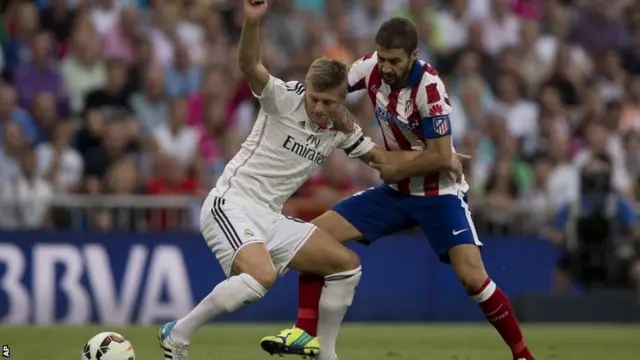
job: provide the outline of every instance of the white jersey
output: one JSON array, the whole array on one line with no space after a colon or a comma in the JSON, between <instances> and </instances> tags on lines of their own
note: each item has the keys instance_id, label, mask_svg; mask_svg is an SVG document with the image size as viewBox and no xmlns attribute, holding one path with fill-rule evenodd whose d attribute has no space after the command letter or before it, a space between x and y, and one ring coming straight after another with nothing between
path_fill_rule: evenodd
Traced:
<instances>
[{"instance_id":1,"label":"white jersey","mask_svg":"<svg viewBox=\"0 0 640 360\"><path fill-rule=\"evenodd\" d=\"M354 63L349 71L349 83L351 92L366 89L382 131L385 146L387 150L421 150L425 148L424 140L451 135L449 115L452 110L444 85L435 70L428 64L419 60L415 62L409 76L407 87L400 89L393 89L383 81L382 76L377 64L377 52L365 56ZM402 180L389 186L400 192L413 195L432 196L455 194L468 191L469 187L463 177L462 183L456 183L445 173L416 176Z\"/></svg>"},{"instance_id":2,"label":"white jersey","mask_svg":"<svg viewBox=\"0 0 640 360\"><path fill-rule=\"evenodd\" d=\"M334 149L341 148L351 157L359 157L370 151L375 145L370 138L364 136L360 128L356 126L355 130L348 134L330 129L321 129L310 120L304 106L304 86L299 82L285 82L272 76L261 95L253 94L259 99L261 106L256 122L250 134L238 152L226 167L211 194L245 205L280 212L284 202L300 188L314 173Z\"/></svg>"}]
</instances>

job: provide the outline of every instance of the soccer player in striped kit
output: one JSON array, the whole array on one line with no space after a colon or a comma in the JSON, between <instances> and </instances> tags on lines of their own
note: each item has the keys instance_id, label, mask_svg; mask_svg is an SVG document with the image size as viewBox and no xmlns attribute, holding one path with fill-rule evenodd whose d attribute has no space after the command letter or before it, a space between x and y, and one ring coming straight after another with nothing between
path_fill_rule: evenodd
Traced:
<instances>
[{"instance_id":1,"label":"soccer player in striped kit","mask_svg":"<svg viewBox=\"0 0 640 360\"><path fill-rule=\"evenodd\" d=\"M386 150L420 150L420 155L402 163L371 164L377 168L385 184L360 192L344 200L312 222L342 242L354 240L373 242L382 237L417 226L422 229L441 261L449 263L469 296L477 303L508 346L515 360L534 360L533 356L526 345L511 303L505 293L491 280L484 267L480 251L482 244L478 238L466 199L469 186L464 180L458 182L447 175L454 153L449 115L452 110L444 85L433 67L417 58L418 31L411 22L402 18L392 18L382 25L376 36L377 51L363 57L352 65L349 75L350 91L363 90L367 92L382 130ZM262 339L261 345L268 353L285 354L314 355L324 339L315 337L318 323L318 301L323 284L323 278L301 273L299 291L299 313L295 328L283 330L278 336L269 336Z\"/></svg>"}]
</instances>

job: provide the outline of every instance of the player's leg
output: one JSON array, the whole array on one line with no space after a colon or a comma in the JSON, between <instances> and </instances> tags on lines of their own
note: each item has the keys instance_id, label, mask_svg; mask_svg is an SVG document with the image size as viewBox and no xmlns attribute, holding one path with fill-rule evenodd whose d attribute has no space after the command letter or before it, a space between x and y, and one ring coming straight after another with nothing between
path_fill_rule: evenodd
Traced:
<instances>
[{"instance_id":1,"label":"player's leg","mask_svg":"<svg viewBox=\"0 0 640 360\"><path fill-rule=\"evenodd\" d=\"M289 264L290 268L306 273L316 274L324 278L324 283L319 301L317 335L320 346L320 360L332 360L337 359L335 347L339 329L345 314L352 301L361 276L360 260L355 253L343 246L321 229L316 229L305 243L299 249Z\"/></svg>"},{"instance_id":2,"label":"player's leg","mask_svg":"<svg viewBox=\"0 0 640 360\"><path fill-rule=\"evenodd\" d=\"M298 317L294 328L303 329L309 336L316 336L318 320L318 306L324 282L324 278L314 274L304 273L300 273L299 277L298 298ZM312 221L312 223L329 234L333 238L342 243L355 240L360 240L364 237L359 230L336 211L329 210Z\"/></svg>"},{"instance_id":3,"label":"player's leg","mask_svg":"<svg viewBox=\"0 0 640 360\"><path fill-rule=\"evenodd\" d=\"M375 241L380 238L392 234L406 228L416 225L393 201L394 192L385 186L378 186L355 194L339 203L332 209L311 222L340 242L366 239L367 244ZM266 337L261 340L262 347L268 347L281 342L282 337L289 339L309 339L317 335L319 304L325 278L317 275L302 272L299 279L299 286L298 317L295 328L283 330L279 335ZM285 353L298 354L308 352L304 347L289 347ZM308 343L314 345L313 341Z\"/></svg>"},{"instance_id":4,"label":"player's leg","mask_svg":"<svg viewBox=\"0 0 640 360\"><path fill-rule=\"evenodd\" d=\"M191 311L181 319L165 324L160 333L160 341L165 353L165 359L182 360L187 358L187 348L193 334L208 321L222 314L232 312L244 305L262 298L275 281L277 274L269 253L263 242L260 229L242 209L226 206L223 199L209 196L204 204L201 213L201 232L219 261L228 279L220 283ZM252 228L255 234L249 238L245 233L236 232L236 228Z\"/></svg>"},{"instance_id":5,"label":"player's leg","mask_svg":"<svg viewBox=\"0 0 640 360\"><path fill-rule=\"evenodd\" d=\"M465 198L452 195L445 195L432 198L416 199L411 200L407 205L415 209L416 219L421 225L434 250L444 262L450 262L456 275L471 298L477 302L489 320L511 350L515 359L532 360L532 356L527 348L513 308L506 294L494 283L485 270L481 255L480 248L482 244L479 240Z\"/></svg>"}]
</instances>

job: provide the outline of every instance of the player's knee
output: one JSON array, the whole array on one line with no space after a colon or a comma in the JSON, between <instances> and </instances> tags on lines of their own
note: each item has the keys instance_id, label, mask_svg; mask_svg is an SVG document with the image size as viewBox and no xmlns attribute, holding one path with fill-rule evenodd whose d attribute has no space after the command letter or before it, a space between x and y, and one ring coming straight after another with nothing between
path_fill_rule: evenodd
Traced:
<instances>
[{"instance_id":1,"label":"player's knee","mask_svg":"<svg viewBox=\"0 0 640 360\"><path fill-rule=\"evenodd\" d=\"M325 309L333 309L337 310L351 305L353 300L353 296L361 278L362 269L359 265L355 268L325 276L325 290L327 295L321 297L321 307Z\"/></svg>"},{"instance_id":2,"label":"player's knee","mask_svg":"<svg viewBox=\"0 0 640 360\"><path fill-rule=\"evenodd\" d=\"M214 291L218 290L222 293L222 296L214 297L214 300L219 308L223 309L229 313L236 311L245 304L259 300L266 295L267 289L262 286L257 279L247 273L243 273L236 276L232 276L225 282L219 284Z\"/></svg>"},{"instance_id":3,"label":"player's knee","mask_svg":"<svg viewBox=\"0 0 640 360\"><path fill-rule=\"evenodd\" d=\"M356 269L360 267L360 260L357 254L349 249L345 247L342 255L341 259L335 266L335 272L344 272Z\"/></svg>"},{"instance_id":4,"label":"player's knee","mask_svg":"<svg viewBox=\"0 0 640 360\"><path fill-rule=\"evenodd\" d=\"M266 267L252 269L249 273L256 281L258 283L267 290L271 288L275 282L278 276L276 269L272 266L264 266Z\"/></svg>"},{"instance_id":5,"label":"player's knee","mask_svg":"<svg viewBox=\"0 0 640 360\"><path fill-rule=\"evenodd\" d=\"M459 280L467 291L474 291L482 287L487 279L488 275L485 270L478 248L465 247L463 248L457 249L457 254L452 252L450 257L453 268Z\"/></svg>"}]
</instances>

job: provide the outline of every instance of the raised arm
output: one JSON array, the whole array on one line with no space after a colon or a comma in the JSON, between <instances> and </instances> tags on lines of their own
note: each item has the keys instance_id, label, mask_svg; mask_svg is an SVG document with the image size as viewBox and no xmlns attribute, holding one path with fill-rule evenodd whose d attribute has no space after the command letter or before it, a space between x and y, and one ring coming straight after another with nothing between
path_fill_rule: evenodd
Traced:
<instances>
[{"instance_id":1,"label":"raised arm","mask_svg":"<svg viewBox=\"0 0 640 360\"><path fill-rule=\"evenodd\" d=\"M241 37L239 45L239 66L248 81L253 92L257 95L261 95L269 82L270 74L260 61L260 20L264 15L267 8L267 0L260 1L256 0L244 0L244 13L245 17L242 29Z\"/></svg>"}]
</instances>

